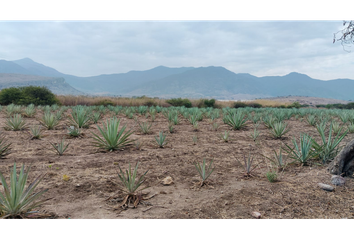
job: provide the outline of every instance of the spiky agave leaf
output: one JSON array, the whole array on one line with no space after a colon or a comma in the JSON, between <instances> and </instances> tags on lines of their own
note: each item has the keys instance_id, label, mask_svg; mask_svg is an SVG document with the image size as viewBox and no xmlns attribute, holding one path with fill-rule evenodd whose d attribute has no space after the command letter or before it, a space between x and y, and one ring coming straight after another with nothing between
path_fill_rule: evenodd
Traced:
<instances>
[{"instance_id":1,"label":"spiky agave leaf","mask_svg":"<svg viewBox=\"0 0 354 240\"><path fill-rule=\"evenodd\" d=\"M10 117L6 120L5 125L7 125L3 128L5 128L5 130L17 131L27 128L25 120L21 117L21 114L16 114L12 117Z\"/></svg>"},{"instance_id":2,"label":"spiky agave leaf","mask_svg":"<svg viewBox=\"0 0 354 240\"><path fill-rule=\"evenodd\" d=\"M93 138L94 142L94 146L105 149L110 151L119 150L131 144L135 140L128 140L128 137L134 133L130 130L125 133L124 132L126 128L126 124L119 130L120 119L118 120L114 117L110 119L106 121L106 124L103 123L103 128L101 128L97 125L98 129L100 132L102 136L102 138L96 134L92 132L91 132L94 136Z\"/></svg>"},{"instance_id":3,"label":"spiky agave leaf","mask_svg":"<svg viewBox=\"0 0 354 240\"><path fill-rule=\"evenodd\" d=\"M27 171L24 170L24 164L17 179L16 170L16 163L14 163L14 167L12 172L10 176L10 185L7 184L5 179L2 173L0 171L0 178L4 191L3 195L0 191L0 210L6 215L1 218L11 217L24 216L33 209L40 206L40 205L49 200L49 199L42 200L40 201L36 201L42 194L48 191L48 188L36 193L33 193L35 189L43 178L44 178L45 174L39 176L28 186L25 191L25 187L29 173L30 167L27 168Z\"/></svg>"},{"instance_id":4,"label":"spiky agave leaf","mask_svg":"<svg viewBox=\"0 0 354 240\"><path fill-rule=\"evenodd\" d=\"M202 179L202 183L206 181L207 179L211 174L214 171L215 167L211 169L213 161L213 160L210 161L208 169L206 169L206 159L203 159L203 163L201 166L199 162L194 162L194 164L199 174Z\"/></svg>"},{"instance_id":5,"label":"spiky agave leaf","mask_svg":"<svg viewBox=\"0 0 354 240\"><path fill-rule=\"evenodd\" d=\"M1 132L0 135L0 158L2 158L10 153L9 150L10 152L10 145L13 143L7 143L4 136L3 136Z\"/></svg>"},{"instance_id":6,"label":"spiky agave leaf","mask_svg":"<svg viewBox=\"0 0 354 240\"><path fill-rule=\"evenodd\" d=\"M166 135L163 134L163 131L161 131L160 130L159 135L157 138L155 135L155 140L157 144L160 148L163 148L168 142L166 140Z\"/></svg>"},{"instance_id":7,"label":"spiky agave leaf","mask_svg":"<svg viewBox=\"0 0 354 240\"><path fill-rule=\"evenodd\" d=\"M119 165L120 174L119 172L118 175L118 176L125 188L126 189L121 189L130 195L135 194L138 189L145 181L145 179L144 178L148 171L148 170L142 175L139 178L137 182L136 179L139 162L137 162L137 163L132 174L131 169L131 165L129 162L129 168L130 169L126 170L126 177ZM142 190L144 189L140 189L140 191Z\"/></svg>"}]
</instances>

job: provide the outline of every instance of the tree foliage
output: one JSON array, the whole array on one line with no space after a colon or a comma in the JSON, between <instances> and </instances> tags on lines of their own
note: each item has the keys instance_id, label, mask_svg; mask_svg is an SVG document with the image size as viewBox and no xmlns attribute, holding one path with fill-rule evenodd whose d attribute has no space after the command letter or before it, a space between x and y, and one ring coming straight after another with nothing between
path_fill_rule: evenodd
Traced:
<instances>
[{"instance_id":1,"label":"tree foliage","mask_svg":"<svg viewBox=\"0 0 354 240\"><path fill-rule=\"evenodd\" d=\"M12 87L1 90L0 95L0 105L7 105L12 103L18 105L27 105L31 104L38 105L46 105L59 104L59 102L54 95L49 89L45 87L31 86L25 87Z\"/></svg>"}]
</instances>

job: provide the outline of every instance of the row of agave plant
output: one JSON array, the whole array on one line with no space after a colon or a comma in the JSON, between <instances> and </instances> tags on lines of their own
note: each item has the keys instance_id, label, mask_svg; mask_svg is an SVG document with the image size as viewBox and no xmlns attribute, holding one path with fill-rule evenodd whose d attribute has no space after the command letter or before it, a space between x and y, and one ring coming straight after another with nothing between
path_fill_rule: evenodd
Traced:
<instances>
[{"instance_id":1,"label":"row of agave plant","mask_svg":"<svg viewBox=\"0 0 354 240\"><path fill-rule=\"evenodd\" d=\"M91 107L81 106L71 107L71 113L68 117L69 123L69 134L73 136L79 136L82 128L88 128L90 124L95 123L104 115L109 113L114 116L104 122L102 128L98 126L99 134L92 133L93 142L96 147L111 151L120 150L135 142L138 146L139 142L131 139L132 130L126 130L126 125L119 129L120 121L116 116L123 113L127 118L135 118L142 132L150 133L151 124L138 122L136 114L150 118L151 122L155 121L157 113L161 113L168 120L170 132L174 125L179 125L183 118L190 123L197 131L199 122L207 118L212 125L213 129L217 129L216 119L222 118L223 122L235 130L239 130L245 127L250 120L255 126L253 134L254 141L257 137L257 128L261 122L269 129L275 138L283 136L288 130L285 120L290 120L292 117L301 121L305 120L309 125L315 126L321 138L321 142L316 142L315 139L305 134L300 134L300 141L299 145L294 137L292 141L293 146L285 145L284 150L288 152L288 157L304 165L311 159L319 159L324 163L334 158L339 150L339 144L351 128L354 122L354 112L342 110L294 109L254 109L250 108L240 109L233 109L229 108L219 109L208 108L202 109L195 108L173 107L168 108L143 106L137 107L107 106L95 106ZM4 189L4 194L0 194L0 213L5 217L27 216L31 211L45 201L36 201L47 189L40 192L34 193L35 188L43 178L43 174L25 189L29 170L25 171L23 166L17 178L15 163L10 179L10 186L6 182L4 176L0 173L1 182ZM55 129L63 118L63 114L70 109L69 107L51 106L38 106L30 105L26 107L13 105L8 105L5 111L9 116L5 124L5 130L21 130L27 127L25 121L21 116L34 117L37 111L42 111L43 115L39 122L48 130ZM133 172L130 167L126 174L120 169L119 177L125 187L126 196L123 203L134 202L134 207L142 198L138 196L137 190L144 181L145 172L139 179L136 175L138 163ZM203 185L214 169L210 161L208 169L204 160L202 165L194 163L202 179L200 187ZM0 152L1 156L8 154L11 144L7 143L2 135L0 139ZM274 163L276 163L279 169L283 169L287 164L283 159L281 149L279 154L275 153ZM161 131L158 137L154 137L159 148L166 145L166 136ZM61 155L67 147L63 142L52 145ZM40 137L41 127L30 128L34 139ZM252 161L250 156L244 165L247 173L250 174ZM344 126L338 126L338 119L349 128L343 132ZM223 136L224 140L228 138L228 131Z\"/></svg>"}]
</instances>

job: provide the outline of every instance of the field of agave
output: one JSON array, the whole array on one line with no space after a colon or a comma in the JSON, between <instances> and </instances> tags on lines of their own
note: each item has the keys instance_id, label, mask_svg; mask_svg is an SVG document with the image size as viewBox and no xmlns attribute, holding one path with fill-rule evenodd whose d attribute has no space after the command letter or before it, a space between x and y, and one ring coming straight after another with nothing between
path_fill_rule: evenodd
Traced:
<instances>
[{"instance_id":1,"label":"field of agave","mask_svg":"<svg viewBox=\"0 0 354 240\"><path fill-rule=\"evenodd\" d=\"M263 218L353 218L354 186L352 179L348 178L344 187L338 187L331 193L318 188L317 183L330 183L330 175L326 170L327 165L354 135L354 110L251 108L201 108L167 107L78 106L72 107L54 105L50 106L18 106L13 105L1 106L0 119L1 134L0 143L0 216L7 218L33 218L37 217L78 218L252 218L252 212L259 212ZM24 166L32 166L26 170Z\"/></svg>"}]
</instances>

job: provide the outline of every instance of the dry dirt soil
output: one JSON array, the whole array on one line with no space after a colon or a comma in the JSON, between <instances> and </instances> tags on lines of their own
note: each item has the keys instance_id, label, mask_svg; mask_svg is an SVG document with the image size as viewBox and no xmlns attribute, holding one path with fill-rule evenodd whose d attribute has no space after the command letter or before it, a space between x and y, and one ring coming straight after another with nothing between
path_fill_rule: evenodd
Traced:
<instances>
[{"instance_id":1,"label":"dry dirt soil","mask_svg":"<svg viewBox=\"0 0 354 240\"><path fill-rule=\"evenodd\" d=\"M244 130L230 132L230 142L223 142L217 135L231 129L219 119L220 127L217 131L213 131L207 119L199 123L199 131L195 132L192 126L187 120L183 119L180 125L175 125L176 133L167 134L168 145L161 149L154 145L154 137L162 130L168 132L168 123L161 113L157 115L152 127L152 134L142 135L133 119L128 119L123 115L119 115L122 124L127 124L127 129L136 130L132 138L145 142L140 151L133 145L121 151L103 152L92 146L92 132L98 134L97 126L92 123L81 138L68 138L67 120L63 120L57 130L46 130L40 140L32 140L28 131L2 131L8 141L12 143L12 152L4 159L0 159L0 170L7 177L15 161L19 166L32 164L30 175L30 181L40 174L47 173L38 189L49 188L43 197L52 199L42 206L39 212L48 214L56 218L92 219L137 218L165 219L234 218L238 219L251 218L253 210L262 214L261 218L283 219L301 218L353 218L354 210L354 180L348 177L345 186L335 188L335 192L326 192L318 187L318 183L330 184L331 175L327 171L325 166L314 164L308 166L290 165L279 177L278 182L270 183L265 176L270 164L262 155L272 156L272 149L278 150L282 143L290 144L293 136L299 137L301 131L318 138L315 128L297 120L287 121L292 130L281 139L273 139L263 124L259 128L261 133L257 142L253 141L250 136L254 126L249 122ZM123 169L127 169L130 162L133 166L140 161L138 174L141 174L147 170L145 186L151 186L143 191L153 197L136 208L122 209L116 200L123 194L119 189L121 185L117 175L118 165ZM202 162L204 157L208 160L214 159L215 170L212 174L208 185L198 188L195 184L200 180L193 161ZM248 178L244 177L243 156L249 154L251 148L251 153L254 158L254 164L260 163L257 169L253 171L253 176ZM70 144L63 156L58 156L52 149L50 142L55 143L65 137ZM160 182L167 176L172 177L174 183L165 186ZM6 114L0 113L0 129L5 126ZM34 118L26 118L29 127L40 123ZM353 134L348 134L344 140L342 145L353 139ZM102 126L103 121L113 115L108 113L98 124ZM192 138L196 134L198 141L194 146ZM138 121L146 121L145 116L139 116ZM42 113L38 112L36 117L41 119ZM69 177L68 181L63 180L64 175Z\"/></svg>"}]
</instances>

